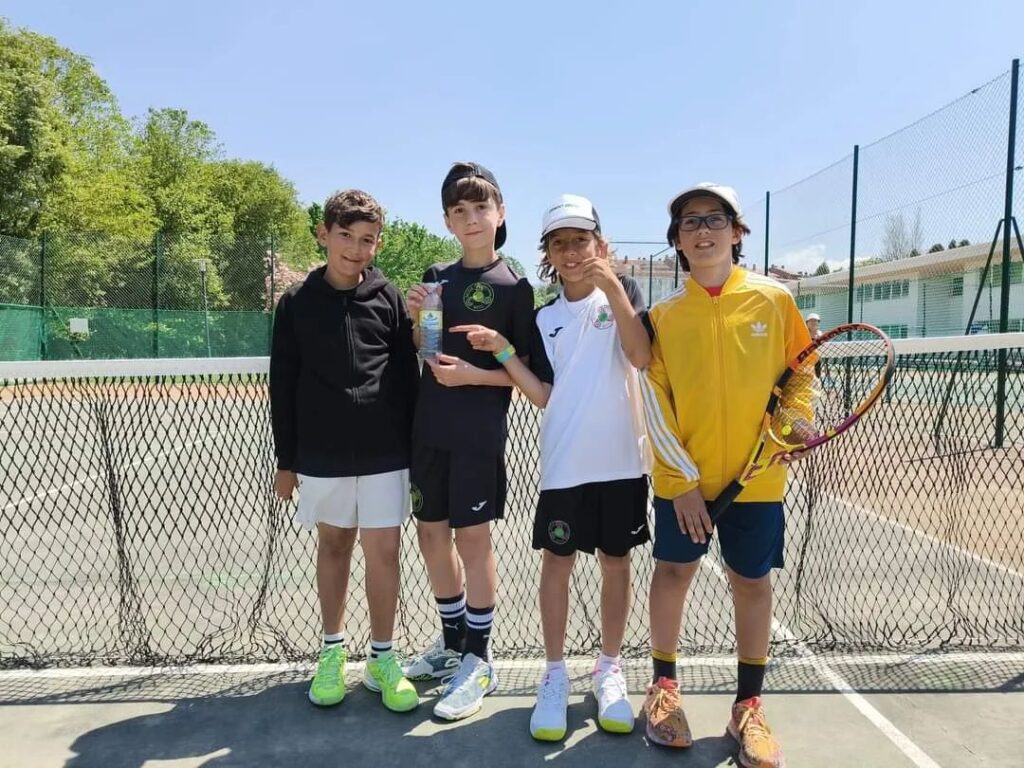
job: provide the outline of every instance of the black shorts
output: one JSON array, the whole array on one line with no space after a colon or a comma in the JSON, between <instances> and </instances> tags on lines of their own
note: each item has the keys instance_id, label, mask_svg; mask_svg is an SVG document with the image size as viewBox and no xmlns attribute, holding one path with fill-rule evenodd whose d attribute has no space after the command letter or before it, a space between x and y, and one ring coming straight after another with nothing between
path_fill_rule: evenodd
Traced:
<instances>
[{"instance_id":1,"label":"black shorts","mask_svg":"<svg viewBox=\"0 0 1024 768\"><path fill-rule=\"evenodd\" d=\"M461 528L489 522L503 517L507 491L507 482L504 455L492 456L453 452L420 445L413 445L410 474L413 515L419 520L430 522L448 521L451 528Z\"/></svg>"},{"instance_id":2,"label":"black shorts","mask_svg":"<svg viewBox=\"0 0 1024 768\"><path fill-rule=\"evenodd\" d=\"M633 548L649 541L648 516L648 478L643 477L585 484L565 489L544 490L540 493L534 524L533 549L546 549L557 555L570 555L579 550L592 554L598 549L610 556L623 557Z\"/></svg>"}]
</instances>

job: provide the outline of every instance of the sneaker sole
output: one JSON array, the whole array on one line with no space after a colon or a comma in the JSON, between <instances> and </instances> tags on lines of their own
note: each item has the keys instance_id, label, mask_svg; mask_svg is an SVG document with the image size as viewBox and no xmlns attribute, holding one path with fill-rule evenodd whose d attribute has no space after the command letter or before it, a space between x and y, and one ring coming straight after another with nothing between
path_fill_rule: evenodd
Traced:
<instances>
[{"instance_id":1,"label":"sneaker sole","mask_svg":"<svg viewBox=\"0 0 1024 768\"><path fill-rule=\"evenodd\" d=\"M692 738L690 741L680 740L675 742L665 740L652 731L650 724L648 723L645 729L646 736L651 742L660 746L671 748L688 748L692 746Z\"/></svg>"},{"instance_id":2,"label":"sneaker sole","mask_svg":"<svg viewBox=\"0 0 1024 768\"><path fill-rule=\"evenodd\" d=\"M535 730L531 729L531 736L536 740L546 742L555 742L562 741L565 737L567 729L564 728L560 730L552 728L540 728Z\"/></svg>"},{"instance_id":3,"label":"sneaker sole","mask_svg":"<svg viewBox=\"0 0 1024 768\"><path fill-rule=\"evenodd\" d=\"M307 695L310 702L319 707L325 708L335 706L343 701L345 697L344 691L341 696L335 701L331 701L325 702L315 699L311 689Z\"/></svg>"},{"instance_id":4,"label":"sneaker sole","mask_svg":"<svg viewBox=\"0 0 1024 768\"><path fill-rule=\"evenodd\" d=\"M634 728L634 722L630 721L621 721L598 717L598 725L606 732L617 734L627 734L632 732Z\"/></svg>"},{"instance_id":5,"label":"sneaker sole","mask_svg":"<svg viewBox=\"0 0 1024 768\"><path fill-rule=\"evenodd\" d=\"M381 700L386 708L393 712L402 713L411 711L417 707L420 702L418 696L415 701L411 701L408 705L395 706L387 702L382 695ZM375 693L380 694L383 692L372 677L365 677L362 682L365 688Z\"/></svg>"}]
</instances>

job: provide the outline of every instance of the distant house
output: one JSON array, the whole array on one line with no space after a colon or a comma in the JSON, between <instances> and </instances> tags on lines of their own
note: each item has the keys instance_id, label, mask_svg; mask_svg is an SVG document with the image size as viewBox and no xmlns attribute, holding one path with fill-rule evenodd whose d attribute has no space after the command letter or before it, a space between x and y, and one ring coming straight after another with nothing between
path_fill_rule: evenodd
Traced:
<instances>
[{"instance_id":1,"label":"distant house","mask_svg":"<svg viewBox=\"0 0 1024 768\"><path fill-rule=\"evenodd\" d=\"M991 272L982 289L982 271L992 244L982 243L881 263L859 266L855 269L853 319L877 325L894 337L958 335L998 330L1002 273L1002 242L996 244ZM814 311L820 315L822 328L832 327L846 321L848 314L848 271L843 270L826 275L784 280L804 313ZM1009 331L1021 331L1024 324L1024 266L1015 242L1011 251ZM976 298L978 305L971 328L966 327Z\"/></svg>"}]
</instances>

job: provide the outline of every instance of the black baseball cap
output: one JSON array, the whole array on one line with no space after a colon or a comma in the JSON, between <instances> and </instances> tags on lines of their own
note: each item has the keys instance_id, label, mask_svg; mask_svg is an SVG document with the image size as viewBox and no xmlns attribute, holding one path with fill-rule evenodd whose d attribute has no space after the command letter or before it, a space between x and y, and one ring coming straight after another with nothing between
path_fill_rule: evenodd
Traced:
<instances>
[{"instance_id":1,"label":"black baseball cap","mask_svg":"<svg viewBox=\"0 0 1024 768\"><path fill-rule=\"evenodd\" d=\"M493 173L483 166L476 163L457 163L448 173L442 183L442 205L444 205L444 192L451 185L463 179L477 177L483 179L500 191L500 187ZM504 221L496 230L494 244L495 249L500 248L505 242L507 238L507 228Z\"/></svg>"}]
</instances>

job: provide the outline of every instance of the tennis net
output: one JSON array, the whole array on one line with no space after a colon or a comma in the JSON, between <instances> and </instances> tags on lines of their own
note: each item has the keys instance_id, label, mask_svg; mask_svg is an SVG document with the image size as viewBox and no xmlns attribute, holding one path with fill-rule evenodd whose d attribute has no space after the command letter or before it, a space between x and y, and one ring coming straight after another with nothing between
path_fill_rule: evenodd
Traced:
<instances>
[{"instance_id":1,"label":"tennis net","mask_svg":"<svg viewBox=\"0 0 1024 768\"><path fill-rule=\"evenodd\" d=\"M305 660L318 648L319 626L315 584L315 536L294 523L292 505L274 499L266 358L0 363L0 667ZM786 566L775 574L775 653L800 642L815 650L928 650L971 647L1024 647L1024 336L1017 334L897 341L897 372L883 399L849 434L813 453L794 467L787 493ZM538 410L515 397L509 419L509 502L505 519L493 528L500 583L493 644L498 656L532 656L542 652L537 596L540 557L531 549L533 508L536 502ZM691 589L680 644L686 652L732 651L734 642L731 599L715 544ZM434 603L411 523L403 532L402 583L396 641L404 652L426 645L439 633ZM583 557L573 574L567 652L592 654L600 645L600 577L594 558ZM634 594L623 652L640 656L648 652L647 590L653 566L649 545L633 553ZM346 624L355 656L369 641L361 553L356 549Z\"/></svg>"}]
</instances>

